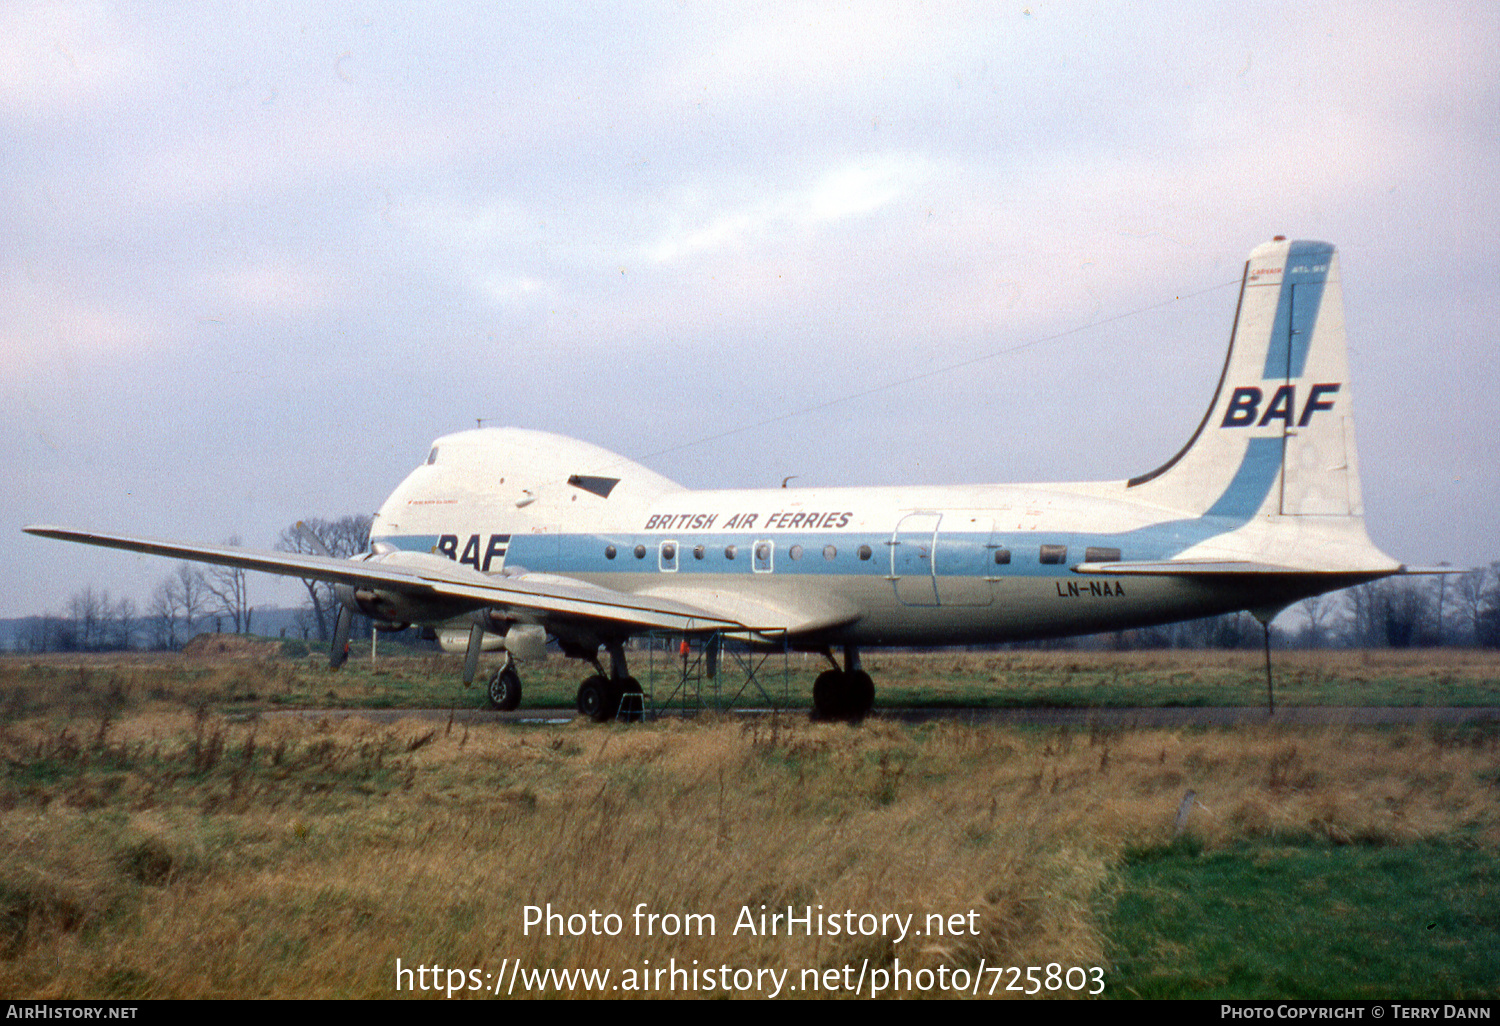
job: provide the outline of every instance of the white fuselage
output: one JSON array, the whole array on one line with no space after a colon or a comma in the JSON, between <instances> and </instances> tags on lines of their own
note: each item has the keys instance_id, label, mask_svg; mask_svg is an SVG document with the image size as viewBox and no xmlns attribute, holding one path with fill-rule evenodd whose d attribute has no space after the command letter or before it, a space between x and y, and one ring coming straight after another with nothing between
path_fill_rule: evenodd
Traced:
<instances>
[{"instance_id":1,"label":"white fuselage","mask_svg":"<svg viewBox=\"0 0 1500 1026\"><path fill-rule=\"evenodd\" d=\"M413 473L380 508L372 538L400 549L436 553L485 573L551 574L724 612L745 623L785 625L809 644L907 645L979 643L1122 629L1290 601L1323 588L1284 579L1227 588L1205 579L1080 575L1076 564L1169 559L1189 553L1199 558L1243 558L1262 532L1253 518L1193 517L1123 499L1124 483L690 491L605 450L554 435L513 429L488 429L439 438L431 461Z\"/></svg>"}]
</instances>

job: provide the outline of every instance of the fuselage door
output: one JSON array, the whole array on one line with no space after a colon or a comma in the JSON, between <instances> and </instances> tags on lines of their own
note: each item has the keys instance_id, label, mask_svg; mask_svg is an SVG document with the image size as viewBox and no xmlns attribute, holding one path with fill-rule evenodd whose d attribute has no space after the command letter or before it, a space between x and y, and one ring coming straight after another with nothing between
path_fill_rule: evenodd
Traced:
<instances>
[{"instance_id":1,"label":"fuselage door","mask_svg":"<svg viewBox=\"0 0 1500 1026\"><path fill-rule=\"evenodd\" d=\"M993 584L994 522L993 517L950 513L944 518L937 542L934 570L939 599L942 606L987 606L993 603Z\"/></svg>"},{"instance_id":2,"label":"fuselage door","mask_svg":"<svg viewBox=\"0 0 1500 1026\"><path fill-rule=\"evenodd\" d=\"M936 606L939 602L936 584L934 555L941 513L910 513L900 520L888 544L890 548L891 577L898 602L908 606Z\"/></svg>"}]
</instances>

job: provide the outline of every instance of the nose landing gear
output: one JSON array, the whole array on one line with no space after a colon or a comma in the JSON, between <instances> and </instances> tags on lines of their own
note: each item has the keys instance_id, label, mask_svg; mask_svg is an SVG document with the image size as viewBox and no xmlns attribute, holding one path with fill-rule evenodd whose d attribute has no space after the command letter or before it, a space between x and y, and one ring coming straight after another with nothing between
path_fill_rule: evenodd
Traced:
<instances>
[{"instance_id":1,"label":"nose landing gear","mask_svg":"<svg viewBox=\"0 0 1500 1026\"><path fill-rule=\"evenodd\" d=\"M515 663L509 652L507 652L505 662L490 678L487 685L487 699L492 708L504 711L512 711L519 707L522 695L522 685Z\"/></svg>"}]
</instances>

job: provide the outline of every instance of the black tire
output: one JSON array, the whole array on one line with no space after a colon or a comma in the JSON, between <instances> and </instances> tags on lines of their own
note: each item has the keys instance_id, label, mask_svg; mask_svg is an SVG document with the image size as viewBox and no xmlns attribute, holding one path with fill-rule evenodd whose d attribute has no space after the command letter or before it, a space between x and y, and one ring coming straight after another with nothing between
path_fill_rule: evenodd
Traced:
<instances>
[{"instance_id":1,"label":"black tire","mask_svg":"<svg viewBox=\"0 0 1500 1026\"><path fill-rule=\"evenodd\" d=\"M874 706L875 688L873 681L869 674L861 669L845 675L848 679L849 719L857 722L869 715Z\"/></svg>"},{"instance_id":2,"label":"black tire","mask_svg":"<svg viewBox=\"0 0 1500 1026\"><path fill-rule=\"evenodd\" d=\"M821 721L837 721L845 718L847 691L844 679L846 675L841 671L829 670L823 672L816 678L813 689L813 709L812 718Z\"/></svg>"},{"instance_id":3,"label":"black tire","mask_svg":"<svg viewBox=\"0 0 1500 1026\"><path fill-rule=\"evenodd\" d=\"M522 696L522 687L520 677L513 664L507 664L490 677L487 688L487 698L492 708L504 711L513 711L519 707Z\"/></svg>"},{"instance_id":4,"label":"black tire","mask_svg":"<svg viewBox=\"0 0 1500 1026\"><path fill-rule=\"evenodd\" d=\"M609 680L601 676L596 675L587 679L580 685L577 697L577 709L579 714L595 722L604 722L610 718L610 700L612 693ZM616 696L614 708L618 709L618 700Z\"/></svg>"}]
</instances>

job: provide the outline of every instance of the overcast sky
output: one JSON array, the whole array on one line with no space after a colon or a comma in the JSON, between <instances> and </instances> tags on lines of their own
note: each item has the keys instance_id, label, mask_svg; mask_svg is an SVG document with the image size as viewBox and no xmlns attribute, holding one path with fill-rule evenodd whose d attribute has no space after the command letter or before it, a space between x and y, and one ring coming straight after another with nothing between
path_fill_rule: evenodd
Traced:
<instances>
[{"instance_id":1,"label":"overcast sky","mask_svg":"<svg viewBox=\"0 0 1500 1026\"><path fill-rule=\"evenodd\" d=\"M1194 429L1218 379L1245 255L1275 234L1332 241L1341 254L1368 528L1380 547L1409 564L1497 560L1497 374L1500 4L1029 3L453 4L0 4L0 333L5 521L0 527L0 616L59 610L85 584L144 601L172 563L22 536L33 521L267 547L297 518L373 511L441 434L486 421L571 434L618 451L692 487L936 483L1123 478L1158 466ZM988 354L993 358L808 413L761 422ZM253 602L298 601L263 578Z\"/></svg>"}]
</instances>

